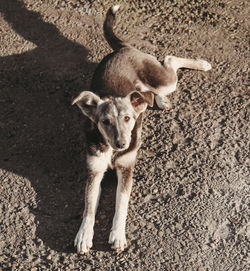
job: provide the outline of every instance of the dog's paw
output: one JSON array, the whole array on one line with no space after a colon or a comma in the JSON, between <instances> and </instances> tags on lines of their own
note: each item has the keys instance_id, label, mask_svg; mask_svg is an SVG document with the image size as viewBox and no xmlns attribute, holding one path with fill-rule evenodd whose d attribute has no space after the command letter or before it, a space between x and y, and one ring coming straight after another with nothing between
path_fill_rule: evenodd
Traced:
<instances>
[{"instance_id":1,"label":"dog's paw","mask_svg":"<svg viewBox=\"0 0 250 271\"><path fill-rule=\"evenodd\" d=\"M127 247L127 243L126 239L125 232L124 230L111 230L109 238L109 244L112 244L112 249L116 250L118 252L122 251Z\"/></svg>"},{"instance_id":2,"label":"dog's paw","mask_svg":"<svg viewBox=\"0 0 250 271\"><path fill-rule=\"evenodd\" d=\"M120 6L121 5L116 5L112 6L111 10L114 15L118 10L119 10Z\"/></svg>"},{"instance_id":3,"label":"dog's paw","mask_svg":"<svg viewBox=\"0 0 250 271\"><path fill-rule=\"evenodd\" d=\"M92 246L92 241L94 232L92 227L91 227L85 223L82 223L82 224L76 236L74 241L74 245L77 249L77 252L81 254L89 252L89 251Z\"/></svg>"},{"instance_id":4,"label":"dog's paw","mask_svg":"<svg viewBox=\"0 0 250 271\"><path fill-rule=\"evenodd\" d=\"M206 71L210 70L212 68L211 64L204 60L200 59L198 60L199 62L200 67L201 65L201 70Z\"/></svg>"},{"instance_id":5,"label":"dog's paw","mask_svg":"<svg viewBox=\"0 0 250 271\"><path fill-rule=\"evenodd\" d=\"M165 110L171 110L172 108L171 102L169 100L166 96L156 95L155 98L155 100L159 108Z\"/></svg>"}]
</instances>

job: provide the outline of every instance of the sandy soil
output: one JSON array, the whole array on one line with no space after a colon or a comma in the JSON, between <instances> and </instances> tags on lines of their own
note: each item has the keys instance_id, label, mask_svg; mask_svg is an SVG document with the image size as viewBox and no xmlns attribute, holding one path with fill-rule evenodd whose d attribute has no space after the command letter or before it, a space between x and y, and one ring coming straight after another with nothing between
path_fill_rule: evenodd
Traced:
<instances>
[{"instance_id":1,"label":"sandy soil","mask_svg":"<svg viewBox=\"0 0 250 271\"><path fill-rule=\"evenodd\" d=\"M131 39L134 46L163 60L165 55L171 54L184 57L203 58L212 63L213 69L207 73L187 70L180 71L178 89L171 97L173 112L163 112L155 108L147 111L144 123L143 142L134 174L134 183L127 220L128 249L119 255L113 252L107 243L113 215L116 180L113 173L108 173L103 183L103 192L96 220L94 246L89 255L77 255L73 246L73 241L79 227L84 206L83 198L84 192L84 120L78 109L71 106L72 99L82 90L87 90L94 69L103 56L111 51L103 37L102 25L106 9L118 1L72 0L0 0L0 164L0 270L7 270L221 270L248 270L249 233L249 217L249 114L247 86L248 50L247 22L249 11L247 1L212 0L124 1L118 14L116 31L126 39Z\"/></svg>"}]
</instances>

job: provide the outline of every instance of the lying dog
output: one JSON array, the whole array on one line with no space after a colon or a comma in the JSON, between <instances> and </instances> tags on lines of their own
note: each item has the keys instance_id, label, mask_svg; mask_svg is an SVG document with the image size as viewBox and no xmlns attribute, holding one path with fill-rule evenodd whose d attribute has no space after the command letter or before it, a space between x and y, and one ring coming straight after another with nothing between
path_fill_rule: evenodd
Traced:
<instances>
[{"instance_id":1,"label":"lying dog","mask_svg":"<svg viewBox=\"0 0 250 271\"><path fill-rule=\"evenodd\" d=\"M112 248L121 252L127 245L125 233L125 227L129 197L132 186L132 174L141 140L142 113L146 110L147 105L153 107L154 99L160 109L170 109L171 105L166 96L176 90L178 68L187 68L208 71L212 66L204 60L196 60L167 56L162 66L153 56L141 52L117 38L113 31L113 26L116 12L120 6L113 6L107 13L104 25L104 31L105 37L114 52L106 56L98 66L94 74L91 85L91 91L84 91L73 101L90 120L90 124L87 133L87 176L85 193L85 208L81 225L75 239L75 245L79 253L87 253L92 246L93 230L96 212L101 191L100 184L107 168L115 168L117 173L118 181L116 196L116 204L112 227L109 238Z\"/></svg>"}]
</instances>

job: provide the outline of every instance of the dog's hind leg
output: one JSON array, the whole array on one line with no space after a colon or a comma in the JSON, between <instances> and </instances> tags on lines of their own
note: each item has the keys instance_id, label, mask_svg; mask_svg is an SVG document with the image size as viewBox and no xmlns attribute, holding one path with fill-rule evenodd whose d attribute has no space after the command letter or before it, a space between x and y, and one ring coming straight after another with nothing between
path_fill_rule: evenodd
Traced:
<instances>
[{"instance_id":1,"label":"dog's hind leg","mask_svg":"<svg viewBox=\"0 0 250 271\"><path fill-rule=\"evenodd\" d=\"M155 100L159 108L168 110L171 109L171 104L169 100L166 96L167 95L175 91L176 89L177 81L177 70L180 68L196 69L197 70L207 71L211 69L211 65L206 61L201 59L191 59L181 58L173 56L166 56L164 62L163 66L165 67L167 74L171 74L172 78L176 78L176 80L174 81L169 85L161 87L157 90L159 94L155 96Z\"/></svg>"},{"instance_id":2,"label":"dog's hind leg","mask_svg":"<svg viewBox=\"0 0 250 271\"><path fill-rule=\"evenodd\" d=\"M211 64L204 60L200 59L191 59L181 58L173 56L166 56L164 62L164 67L167 69L173 69L175 72L180 68L196 69L197 70L207 71L211 69Z\"/></svg>"}]
</instances>

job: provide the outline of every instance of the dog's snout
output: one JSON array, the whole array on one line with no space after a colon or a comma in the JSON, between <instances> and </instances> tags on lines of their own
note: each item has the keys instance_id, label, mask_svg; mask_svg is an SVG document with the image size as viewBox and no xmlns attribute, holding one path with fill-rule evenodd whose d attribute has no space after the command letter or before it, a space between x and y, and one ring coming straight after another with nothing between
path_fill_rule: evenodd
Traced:
<instances>
[{"instance_id":1,"label":"dog's snout","mask_svg":"<svg viewBox=\"0 0 250 271\"><path fill-rule=\"evenodd\" d=\"M125 147L126 145L126 143L122 141L117 141L116 143L116 147L119 149L121 149Z\"/></svg>"}]
</instances>

